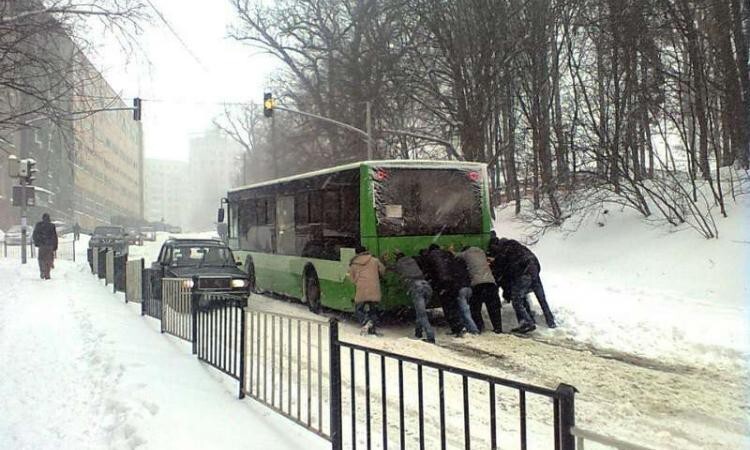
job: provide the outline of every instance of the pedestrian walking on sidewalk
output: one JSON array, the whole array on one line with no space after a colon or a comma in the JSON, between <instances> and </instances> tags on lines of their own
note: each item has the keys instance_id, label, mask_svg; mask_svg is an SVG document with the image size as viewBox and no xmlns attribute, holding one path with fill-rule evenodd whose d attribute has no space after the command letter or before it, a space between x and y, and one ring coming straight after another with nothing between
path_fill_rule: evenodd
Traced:
<instances>
[{"instance_id":1,"label":"pedestrian walking on sidewalk","mask_svg":"<svg viewBox=\"0 0 750 450\"><path fill-rule=\"evenodd\" d=\"M42 221L38 222L35 227L32 236L33 243L38 249L37 257L40 270L40 278L50 280L50 273L54 263L54 255L58 246L58 239L56 229L50 218L49 214L44 213L42 217Z\"/></svg>"}]
</instances>

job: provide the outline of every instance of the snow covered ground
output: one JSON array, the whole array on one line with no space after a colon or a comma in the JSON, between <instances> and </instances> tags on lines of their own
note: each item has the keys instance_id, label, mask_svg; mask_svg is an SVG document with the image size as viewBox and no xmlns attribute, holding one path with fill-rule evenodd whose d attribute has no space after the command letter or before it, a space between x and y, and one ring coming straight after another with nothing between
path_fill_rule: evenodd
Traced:
<instances>
[{"instance_id":1,"label":"snow covered ground","mask_svg":"<svg viewBox=\"0 0 750 450\"><path fill-rule=\"evenodd\" d=\"M541 261L543 282L550 302L561 326L553 332L543 329L538 333L545 338L569 341L604 352L612 351L656 359L662 362L747 372L750 359L750 195L738 197L738 204L729 202L729 218L717 217L720 239L705 240L691 230L672 231L647 224L633 211L616 206L603 207L599 214L589 216L576 231L550 230L532 248ZM524 226L513 218L509 208L500 212L496 228L498 235L525 240Z\"/></svg>"},{"instance_id":2,"label":"snow covered ground","mask_svg":"<svg viewBox=\"0 0 750 450\"><path fill-rule=\"evenodd\" d=\"M730 449L750 447L750 403L748 399L750 347L750 257L750 197L739 197L737 205L730 202L729 219L717 218L721 238L707 241L689 230L673 232L646 224L635 213L612 206L588 218L575 230L549 230L532 248L539 257L547 295L560 325L555 331L540 327L531 340L506 334L452 339L440 331L437 347L412 339L412 323L386 322L382 338L360 337L350 317L343 314L342 339L553 388L562 382L577 386L577 422L580 427L658 449ZM185 344L159 334L156 322L138 316L136 305L128 305L89 275L83 265L60 261L51 283L38 282L33 263L20 269L14 261L0 261L0 380L0 410L13 412L0 415L0 448L127 448L145 444L145 448L197 447L225 448L262 447L327 446L325 442L250 401L234 399L236 385L192 358ZM499 235L526 241L526 231L509 210L500 210L496 224ZM298 315L309 314L304 306L254 295L250 303L259 308ZM158 241L130 249L130 258L154 259L166 234L160 234ZM549 429L549 413L543 407L530 408L530 431ZM517 430L515 421L508 419L499 424L503 445ZM505 328L515 325L511 307L504 305ZM474 411L473 426L484 427L487 423L480 410ZM545 448L546 441L533 434L530 448ZM416 401L410 391L406 410L413 409ZM387 373L388 389L392 392L392 366ZM427 397L428 410L434 409L434 397ZM517 413L512 408L503 410L507 418ZM433 312L432 319L440 324L440 312ZM397 412L389 402L389 418ZM415 439L413 423L407 439ZM426 372L426 386L433 381Z\"/></svg>"},{"instance_id":3,"label":"snow covered ground","mask_svg":"<svg viewBox=\"0 0 750 450\"><path fill-rule=\"evenodd\" d=\"M321 449L331 447L327 442L254 402L236 399L236 383L201 363L191 353L188 345L159 332L158 322L139 316L140 305L124 304L122 294L113 294L89 273L85 265L85 247L81 246L81 257L78 263L57 260L52 281L39 280L35 260L23 267L14 260L0 260L0 449L41 449L220 448L224 449L255 448Z\"/></svg>"}]
</instances>

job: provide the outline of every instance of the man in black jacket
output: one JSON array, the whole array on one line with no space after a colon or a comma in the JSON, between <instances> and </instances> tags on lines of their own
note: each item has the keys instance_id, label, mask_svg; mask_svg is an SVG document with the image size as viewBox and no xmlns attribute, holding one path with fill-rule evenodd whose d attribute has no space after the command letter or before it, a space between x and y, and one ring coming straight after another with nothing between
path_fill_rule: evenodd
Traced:
<instances>
[{"instance_id":1,"label":"man in black jacket","mask_svg":"<svg viewBox=\"0 0 750 450\"><path fill-rule=\"evenodd\" d=\"M41 221L36 224L34 230L32 237L34 245L39 248L37 257L40 270L40 275L42 279L50 279L50 273L53 263L54 257L54 253L57 249L58 245L58 239L55 226L51 222L49 214L44 213Z\"/></svg>"},{"instance_id":2,"label":"man in black jacket","mask_svg":"<svg viewBox=\"0 0 750 450\"><path fill-rule=\"evenodd\" d=\"M454 335L460 336L464 329L473 334L478 334L479 331L471 316L468 300L471 296L471 278L464 262L458 259L450 252L439 248L437 244L432 244L424 253L423 257L425 273L432 285L434 291L440 300L445 316Z\"/></svg>"},{"instance_id":3,"label":"man in black jacket","mask_svg":"<svg viewBox=\"0 0 750 450\"><path fill-rule=\"evenodd\" d=\"M495 278L503 291L503 297L511 301L519 324L512 332L527 333L537 328L526 296L533 291L540 305L549 328L556 328L555 319L548 305L541 280L539 274L541 269L538 259L530 250L520 243L514 240L502 238L503 239L493 239L490 244L488 253L493 260L491 267Z\"/></svg>"}]
</instances>

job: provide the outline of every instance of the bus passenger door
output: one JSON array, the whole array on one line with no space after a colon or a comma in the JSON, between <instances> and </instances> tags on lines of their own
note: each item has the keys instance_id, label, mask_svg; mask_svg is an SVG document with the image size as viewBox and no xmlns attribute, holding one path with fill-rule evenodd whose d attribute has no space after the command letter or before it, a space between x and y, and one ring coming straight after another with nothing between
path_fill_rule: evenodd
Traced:
<instances>
[{"instance_id":1,"label":"bus passenger door","mask_svg":"<svg viewBox=\"0 0 750 450\"><path fill-rule=\"evenodd\" d=\"M296 249L295 227L294 218L295 211L294 202L294 196L285 196L283 197L278 197L276 203L276 212L277 226L276 233L277 253L283 255L296 255Z\"/></svg>"}]
</instances>

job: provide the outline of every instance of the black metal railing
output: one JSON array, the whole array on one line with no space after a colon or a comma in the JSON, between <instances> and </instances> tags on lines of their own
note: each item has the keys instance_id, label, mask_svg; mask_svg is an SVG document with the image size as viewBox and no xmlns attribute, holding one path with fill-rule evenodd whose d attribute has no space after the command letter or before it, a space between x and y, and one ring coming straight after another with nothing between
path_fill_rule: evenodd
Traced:
<instances>
[{"instance_id":1,"label":"black metal railing","mask_svg":"<svg viewBox=\"0 0 750 450\"><path fill-rule=\"evenodd\" d=\"M304 318L248 308L248 368L246 390L248 395L279 413L330 441L330 368L328 359L331 329L329 321L316 318Z\"/></svg>"},{"instance_id":2,"label":"black metal railing","mask_svg":"<svg viewBox=\"0 0 750 450\"><path fill-rule=\"evenodd\" d=\"M95 260L97 264L97 268L96 273L99 279L106 279L107 263L107 254L109 253L107 248L95 248L92 250L98 254Z\"/></svg>"},{"instance_id":3,"label":"black metal railing","mask_svg":"<svg viewBox=\"0 0 750 450\"><path fill-rule=\"evenodd\" d=\"M245 376L245 356L246 334L245 308L247 304L247 298L243 296L215 293L201 293L196 295L194 303L195 309L192 328L193 332L193 353L197 354L199 359L229 376L239 381L239 398L245 398L244 382Z\"/></svg>"},{"instance_id":4,"label":"black metal railing","mask_svg":"<svg viewBox=\"0 0 750 450\"><path fill-rule=\"evenodd\" d=\"M574 450L575 444L570 430L574 423L574 387L562 384L553 390L430 361L389 352L335 339L331 344L331 365L339 367L342 390L332 397L332 409L340 411L341 421L332 432L333 448L371 448L374 443L384 449L389 447L404 448L488 448L511 447L526 450L531 425L536 442L546 442L541 446L558 450ZM533 403L534 410L533 425L528 419L528 412ZM499 411L504 414L500 422Z\"/></svg>"},{"instance_id":5,"label":"black metal railing","mask_svg":"<svg viewBox=\"0 0 750 450\"><path fill-rule=\"evenodd\" d=\"M193 333L193 280L186 278L164 278L162 281L162 288L161 303L162 307L161 322L161 330L176 337L192 342L194 338Z\"/></svg>"},{"instance_id":6,"label":"black metal railing","mask_svg":"<svg viewBox=\"0 0 750 450\"><path fill-rule=\"evenodd\" d=\"M162 304L161 299L154 295L151 289L151 281L152 271L149 269L144 269L142 273L142 283L143 291L141 307L141 314L160 320L162 317Z\"/></svg>"},{"instance_id":7,"label":"black metal railing","mask_svg":"<svg viewBox=\"0 0 750 450\"><path fill-rule=\"evenodd\" d=\"M114 292L121 292L125 293L127 280L126 275L127 255L114 256L113 267L114 274L113 279L113 288Z\"/></svg>"}]
</instances>

